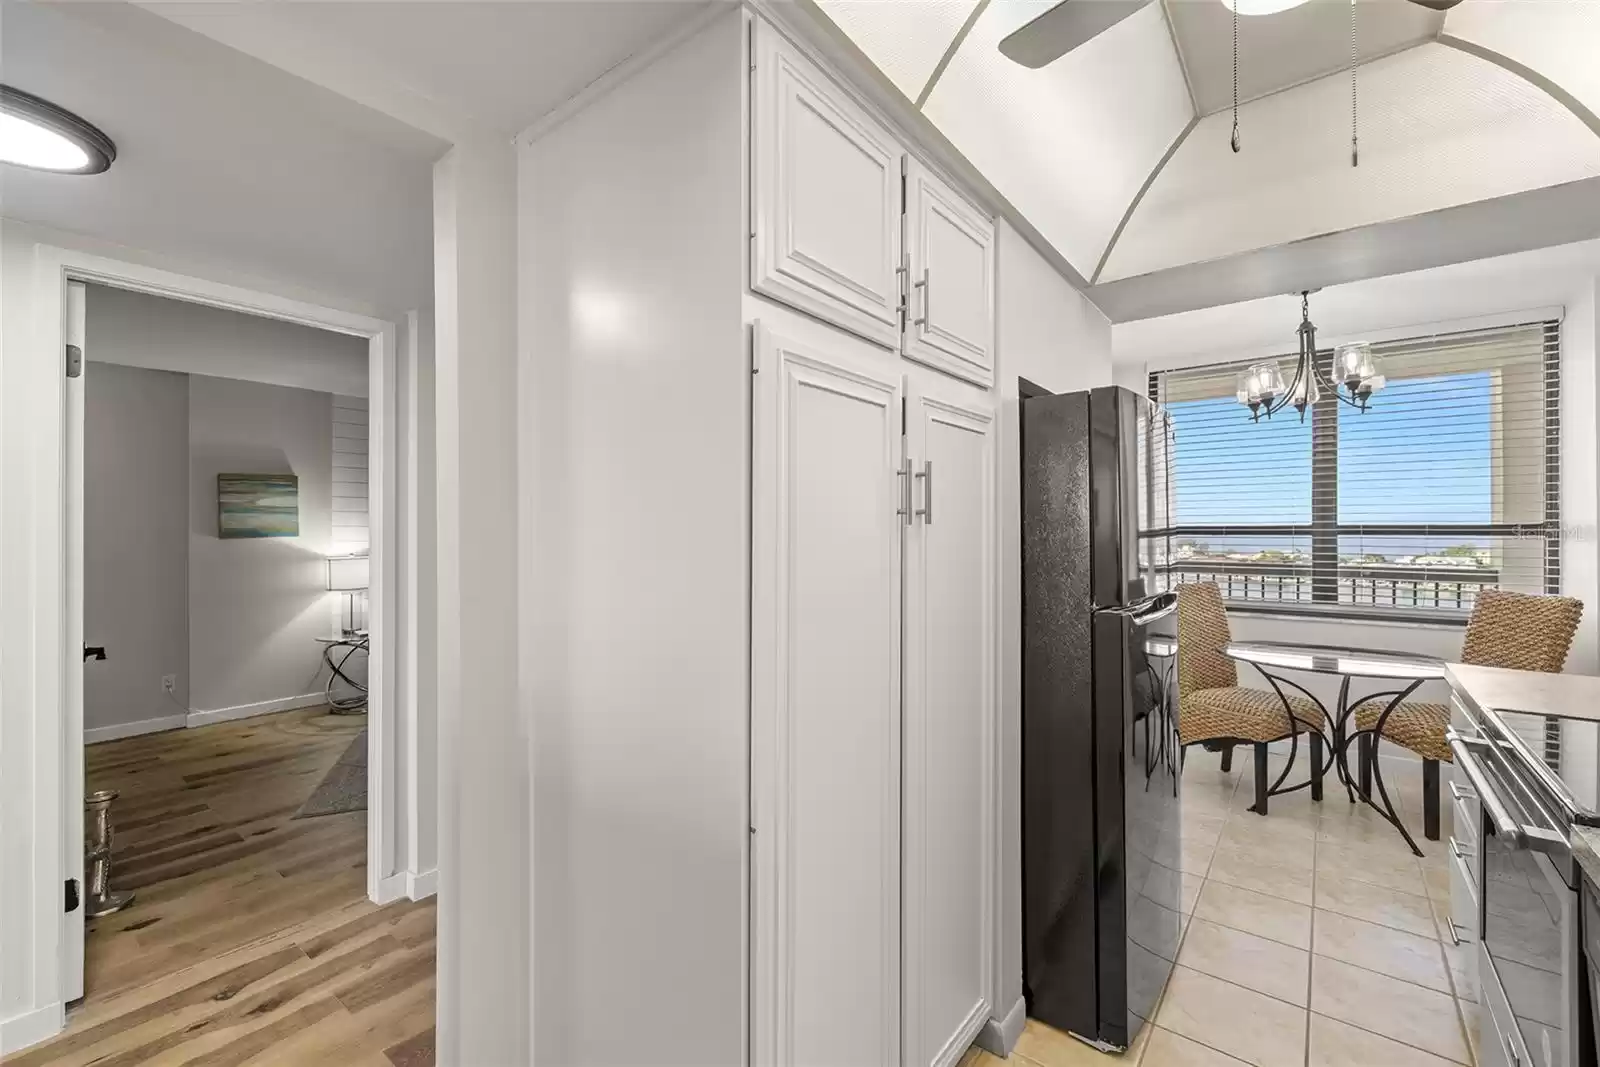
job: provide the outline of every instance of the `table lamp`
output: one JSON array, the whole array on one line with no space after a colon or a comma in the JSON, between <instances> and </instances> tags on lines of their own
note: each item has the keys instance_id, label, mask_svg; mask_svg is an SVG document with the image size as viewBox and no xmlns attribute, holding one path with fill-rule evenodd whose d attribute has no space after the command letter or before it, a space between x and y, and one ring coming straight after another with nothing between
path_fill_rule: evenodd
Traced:
<instances>
[{"instance_id":1,"label":"table lamp","mask_svg":"<svg viewBox=\"0 0 1600 1067\"><path fill-rule=\"evenodd\" d=\"M345 593L347 602L348 623L343 625L343 633L348 634L354 632L354 614L353 603L355 591L365 591L369 586L369 559L365 554L328 558L327 589Z\"/></svg>"}]
</instances>

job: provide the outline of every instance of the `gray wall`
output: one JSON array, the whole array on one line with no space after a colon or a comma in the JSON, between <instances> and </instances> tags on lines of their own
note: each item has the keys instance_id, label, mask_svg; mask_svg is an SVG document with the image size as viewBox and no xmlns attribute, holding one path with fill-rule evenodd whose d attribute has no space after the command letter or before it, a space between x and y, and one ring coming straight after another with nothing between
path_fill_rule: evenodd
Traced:
<instances>
[{"instance_id":1,"label":"gray wall","mask_svg":"<svg viewBox=\"0 0 1600 1067\"><path fill-rule=\"evenodd\" d=\"M188 455L189 378L181 374L96 364L85 375L85 641L108 648L108 660L87 665L84 674L84 723L91 739L107 727L183 716L189 688ZM178 685L175 698L162 691L160 678L175 673Z\"/></svg>"},{"instance_id":2,"label":"gray wall","mask_svg":"<svg viewBox=\"0 0 1600 1067\"><path fill-rule=\"evenodd\" d=\"M191 708L204 712L314 695L321 689L320 649L315 639L329 634L332 620L325 562L332 543L332 396L326 393L195 375L190 377L189 419ZM293 473L299 477L299 537L220 540L217 535L217 474L226 472Z\"/></svg>"}]
</instances>

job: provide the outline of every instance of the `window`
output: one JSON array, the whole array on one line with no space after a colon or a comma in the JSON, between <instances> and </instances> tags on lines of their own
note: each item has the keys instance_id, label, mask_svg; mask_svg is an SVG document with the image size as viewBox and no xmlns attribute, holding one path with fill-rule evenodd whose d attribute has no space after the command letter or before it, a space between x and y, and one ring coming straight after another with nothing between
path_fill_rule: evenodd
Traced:
<instances>
[{"instance_id":1,"label":"window","mask_svg":"<svg viewBox=\"0 0 1600 1067\"><path fill-rule=\"evenodd\" d=\"M1363 413L1326 395L1300 419L1291 407L1255 424L1234 397L1235 376L1243 363L1186 368L1150 374L1150 394L1169 415L1167 520L1154 561L1164 584L1214 580L1234 607L1464 621L1480 589L1494 587L1530 592L1560 591L1559 434L1559 326L1553 321L1374 345L1387 386ZM1284 357L1285 381L1292 377L1292 357ZM1333 354L1318 353L1326 373Z\"/></svg>"}]
</instances>

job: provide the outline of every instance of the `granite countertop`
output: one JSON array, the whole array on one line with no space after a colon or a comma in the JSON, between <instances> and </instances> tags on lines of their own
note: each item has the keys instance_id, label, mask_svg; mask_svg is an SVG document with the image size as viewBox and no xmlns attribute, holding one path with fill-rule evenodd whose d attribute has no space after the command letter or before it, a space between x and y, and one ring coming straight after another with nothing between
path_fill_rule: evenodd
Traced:
<instances>
[{"instance_id":1,"label":"granite countertop","mask_svg":"<svg viewBox=\"0 0 1600 1067\"><path fill-rule=\"evenodd\" d=\"M1600 722L1600 677L1572 674L1557 674L1448 663L1445 670L1454 688L1468 696L1478 707L1489 710L1513 712Z\"/></svg>"}]
</instances>

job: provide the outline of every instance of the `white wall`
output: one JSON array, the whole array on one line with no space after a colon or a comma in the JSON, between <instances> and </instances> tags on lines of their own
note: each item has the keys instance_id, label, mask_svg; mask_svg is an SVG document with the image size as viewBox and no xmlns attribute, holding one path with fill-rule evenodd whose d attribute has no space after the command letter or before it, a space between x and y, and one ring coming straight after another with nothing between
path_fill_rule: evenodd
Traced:
<instances>
[{"instance_id":1,"label":"white wall","mask_svg":"<svg viewBox=\"0 0 1600 1067\"><path fill-rule=\"evenodd\" d=\"M742 16L734 10L521 151L521 428L523 700L534 722L535 1061L567 1065L636 1063L702 1065L742 1063L748 688L748 355L740 328L744 247L741 204Z\"/></svg>"},{"instance_id":2,"label":"white wall","mask_svg":"<svg viewBox=\"0 0 1600 1067\"><path fill-rule=\"evenodd\" d=\"M321 700L321 647L315 640L330 633L325 561L332 543L332 397L326 393L195 375L190 377L190 705L198 715L262 705L263 712ZM279 538L219 539L216 476L221 473L294 473L299 479L299 536Z\"/></svg>"},{"instance_id":3,"label":"white wall","mask_svg":"<svg viewBox=\"0 0 1600 1067\"><path fill-rule=\"evenodd\" d=\"M106 646L106 661L86 663L84 671L84 728L89 741L184 725L189 690L189 383L186 375L93 362L85 368L84 533L84 635L87 644ZM100 327L93 292L87 302L89 352ZM175 694L163 692L160 678L168 673L177 676Z\"/></svg>"},{"instance_id":4,"label":"white wall","mask_svg":"<svg viewBox=\"0 0 1600 1067\"><path fill-rule=\"evenodd\" d=\"M997 340L998 360L996 376L1000 402L1000 565L1001 569L1000 746L1002 793L1000 799L1000 951L997 955L997 1014L1008 1013L1022 995L1020 790L1021 744L1021 645L1019 416L1017 378L1022 377L1050 392L1070 392L1113 383L1111 324L1087 299L1058 274L1007 224L1001 221L998 242Z\"/></svg>"},{"instance_id":5,"label":"white wall","mask_svg":"<svg viewBox=\"0 0 1600 1067\"><path fill-rule=\"evenodd\" d=\"M89 286L90 332L98 351L94 357L123 365L243 380L360 397L368 392L368 359L366 339L272 319L100 285Z\"/></svg>"},{"instance_id":6,"label":"white wall","mask_svg":"<svg viewBox=\"0 0 1600 1067\"><path fill-rule=\"evenodd\" d=\"M532 936L529 726L518 688L518 332L517 163L511 144L493 140L456 145L435 168L436 378L439 858L437 1049L441 1065L530 1064L535 1015L531 984Z\"/></svg>"}]
</instances>

